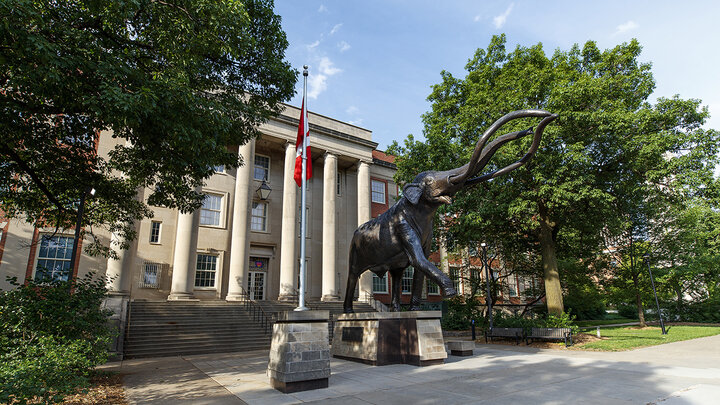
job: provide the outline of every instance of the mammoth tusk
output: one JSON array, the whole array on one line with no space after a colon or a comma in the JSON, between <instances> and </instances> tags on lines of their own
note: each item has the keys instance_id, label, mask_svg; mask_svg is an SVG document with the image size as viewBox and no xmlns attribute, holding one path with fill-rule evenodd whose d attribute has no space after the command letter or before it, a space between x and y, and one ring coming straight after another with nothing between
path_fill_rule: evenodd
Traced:
<instances>
[{"instance_id":1,"label":"mammoth tusk","mask_svg":"<svg viewBox=\"0 0 720 405\"><path fill-rule=\"evenodd\" d=\"M543 130L547 125L559 116L556 114L550 114L541 121L535 131L534 137L531 146L526 154L519 160L503 168L466 181L464 185L472 185L495 178L508 173L526 163L534 155L538 148L542 137Z\"/></svg>"},{"instance_id":2,"label":"mammoth tusk","mask_svg":"<svg viewBox=\"0 0 720 405\"><path fill-rule=\"evenodd\" d=\"M556 115L543 110L535 109L528 109L515 111L507 114L496 121L488 128L480 138L477 143L472 156L468 164L458 169L468 168L462 174L450 176L449 180L453 184L463 183L470 175L476 173L486 165L489 158L483 159L484 156L491 156L491 153L484 153L484 147L490 137L501 127L509 121L520 118L533 117L542 117L544 119L538 127L541 133L545 125L555 118L542 125L545 120ZM538 148L535 145L535 150ZM482 166L480 164L482 159Z\"/></svg>"}]
</instances>

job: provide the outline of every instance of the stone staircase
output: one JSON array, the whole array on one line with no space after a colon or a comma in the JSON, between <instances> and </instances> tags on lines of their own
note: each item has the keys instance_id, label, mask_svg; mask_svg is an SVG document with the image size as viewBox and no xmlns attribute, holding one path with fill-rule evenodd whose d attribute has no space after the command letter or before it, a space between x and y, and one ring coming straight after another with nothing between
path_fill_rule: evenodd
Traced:
<instances>
[{"instance_id":1,"label":"stone staircase","mask_svg":"<svg viewBox=\"0 0 720 405\"><path fill-rule=\"evenodd\" d=\"M167 302L133 301L131 305L123 352L125 358L157 357L181 355L248 351L269 348L272 334L272 324L267 329L261 326L244 307L243 303L231 303L223 301L187 302ZM311 310L328 310L332 316L329 325L330 339L332 339L333 318L342 313L342 302L327 302L311 301L306 304ZM275 320L277 312L293 310L298 304L278 301L257 301L268 316ZM355 312L374 312L368 303L354 302Z\"/></svg>"},{"instance_id":2,"label":"stone staircase","mask_svg":"<svg viewBox=\"0 0 720 405\"><path fill-rule=\"evenodd\" d=\"M136 301L131 303L129 320L123 352L125 358L154 357L211 353L246 351L270 348L271 326L267 330L254 320L241 303L229 303L222 301L200 302L150 302Z\"/></svg>"}]
</instances>

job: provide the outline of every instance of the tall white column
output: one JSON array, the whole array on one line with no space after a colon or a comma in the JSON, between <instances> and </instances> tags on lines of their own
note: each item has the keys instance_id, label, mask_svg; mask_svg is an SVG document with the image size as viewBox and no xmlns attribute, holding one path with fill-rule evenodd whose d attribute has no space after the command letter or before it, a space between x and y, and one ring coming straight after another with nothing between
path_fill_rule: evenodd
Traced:
<instances>
[{"instance_id":1,"label":"tall white column","mask_svg":"<svg viewBox=\"0 0 720 405\"><path fill-rule=\"evenodd\" d=\"M324 160L323 201L322 270L322 301L335 301L340 299L340 295L337 290L336 281L336 251L337 247L336 228L336 206L337 156L330 153L325 153Z\"/></svg>"},{"instance_id":2,"label":"tall white column","mask_svg":"<svg viewBox=\"0 0 720 405\"><path fill-rule=\"evenodd\" d=\"M249 261L249 232L252 195L250 188L252 181L252 169L254 165L254 155L255 141L252 140L239 147L239 153L243 160L243 165L237 169L234 197L232 227L232 234L229 269L229 282L226 300L233 301L241 298L243 289L248 290L247 282Z\"/></svg>"},{"instance_id":3,"label":"tall white column","mask_svg":"<svg viewBox=\"0 0 720 405\"><path fill-rule=\"evenodd\" d=\"M370 172L369 174L370 167L369 163L361 161L358 167L358 173L357 177L358 181L358 188L357 192L358 198L358 226L363 224L371 219L371 211ZM366 294L372 294L372 272L366 272L360 277L359 288L360 299L364 298Z\"/></svg>"},{"instance_id":4,"label":"tall white column","mask_svg":"<svg viewBox=\"0 0 720 405\"><path fill-rule=\"evenodd\" d=\"M290 300L294 298L295 292L295 286L297 277L296 270L296 265L298 262L296 255L297 223L296 215L298 207L297 200L297 192L298 188L294 180L294 172L296 156L296 149L294 143L288 142L286 145L284 166L282 222L280 256L280 285L279 300Z\"/></svg>"},{"instance_id":5,"label":"tall white column","mask_svg":"<svg viewBox=\"0 0 720 405\"><path fill-rule=\"evenodd\" d=\"M173 269L170 296L168 296L168 300L195 300L193 293L194 288L196 264L196 255L198 235L198 228L200 216L200 208L191 213L185 213L179 212L177 221L173 262Z\"/></svg>"},{"instance_id":6,"label":"tall white column","mask_svg":"<svg viewBox=\"0 0 720 405\"><path fill-rule=\"evenodd\" d=\"M128 249L120 249L118 245L122 242L120 236L113 232L111 238L110 248L116 253L118 259L108 258L106 274L107 278L107 287L110 295L129 295L134 267L134 262L137 244L137 239L131 241ZM135 222L132 227L136 227Z\"/></svg>"}]
</instances>

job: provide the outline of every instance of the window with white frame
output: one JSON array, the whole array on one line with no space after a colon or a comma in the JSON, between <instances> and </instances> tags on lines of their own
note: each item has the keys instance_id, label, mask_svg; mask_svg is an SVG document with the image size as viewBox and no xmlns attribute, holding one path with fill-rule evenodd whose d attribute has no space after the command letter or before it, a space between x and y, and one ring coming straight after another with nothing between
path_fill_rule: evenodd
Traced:
<instances>
[{"instance_id":1,"label":"window with white frame","mask_svg":"<svg viewBox=\"0 0 720 405\"><path fill-rule=\"evenodd\" d=\"M218 260L218 256L209 254L198 254L197 257L195 279L195 287L202 288L214 288L215 284Z\"/></svg>"},{"instance_id":2,"label":"window with white frame","mask_svg":"<svg viewBox=\"0 0 720 405\"><path fill-rule=\"evenodd\" d=\"M222 202L223 198L222 195L212 194L206 194L201 210L200 220L200 224L203 225L219 226L221 221L222 209Z\"/></svg>"},{"instance_id":3,"label":"window with white frame","mask_svg":"<svg viewBox=\"0 0 720 405\"><path fill-rule=\"evenodd\" d=\"M388 293L388 280L387 273L384 274L383 277L379 277L377 274L373 273L372 285L372 289L373 293L377 293L386 294Z\"/></svg>"},{"instance_id":4,"label":"window with white frame","mask_svg":"<svg viewBox=\"0 0 720 405\"><path fill-rule=\"evenodd\" d=\"M459 269L456 267L450 267L449 270L450 274L449 275L453 283L454 287L456 291L460 292L460 278Z\"/></svg>"},{"instance_id":5,"label":"window with white frame","mask_svg":"<svg viewBox=\"0 0 720 405\"><path fill-rule=\"evenodd\" d=\"M225 166L223 165L216 165L218 166L213 166L213 169L215 173L224 173L225 171Z\"/></svg>"},{"instance_id":6,"label":"window with white frame","mask_svg":"<svg viewBox=\"0 0 720 405\"><path fill-rule=\"evenodd\" d=\"M251 219L251 230L256 231L263 232L267 232L267 209L268 211L267 203L263 202L252 202Z\"/></svg>"},{"instance_id":7,"label":"window with white frame","mask_svg":"<svg viewBox=\"0 0 720 405\"><path fill-rule=\"evenodd\" d=\"M151 224L150 235L149 242L152 244L159 244L160 242L161 230L161 222L159 221L152 221Z\"/></svg>"},{"instance_id":8,"label":"window with white frame","mask_svg":"<svg viewBox=\"0 0 720 405\"><path fill-rule=\"evenodd\" d=\"M67 281L71 267L72 250L74 237L55 235L56 236L42 235L39 242L40 244L38 251L35 279L41 281Z\"/></svg>"},{"instance_id":9,"label":"window with white frame","mask_svg":"<svg viewBox=\"0 0 720 405\"><path fill-rule=\"evenodd\" d=\"M518 282L517 275L513 274L510 274L507 278L509 292L509 296L512 297L517 297L518 295Z\"/></svg>"},{"instance_id":10,"label":"window with white frame","mask_svg":"<svg viewBox=\"0 0 720 405\"><path fill-rule=\"evenodd\" d=\"M373 203L386 204L386 183L381 181L375 180L371 180L371 199Z\"/></svg>"},{"instance_id":11,"label":"window with white frame","mask_svg":"<svg viewBox=\"0 0 720 405\"><path fill-rule=\"evenodd\" d=\"M256 153L254 160L254 179L260 181L269 179L270 159L268 156L258 155Z\"/></svg>"},{"instance_id":12,"label":"window with white frame","mask_svg":"<svg viewBox=\"0 0 720 405\"><path fill-rule=\"evenodd\" d=\"M427 290L427 294L430 295L438 295L440 294L438 285L430 280L428 279L426 280L427 284L426 288Z\"/></svg>"},{"instance_id":13,"label":"window with white frame","mask_svg":"<svg viewBox=\"0 0 720 405\"><path fill-rule=\"evenodd\" d=\"M403 271L401 283L402 283L402 294L410 294L412 291L413 278L414 270L412 267L408 267Z\"/></svg>"}]
</instances>

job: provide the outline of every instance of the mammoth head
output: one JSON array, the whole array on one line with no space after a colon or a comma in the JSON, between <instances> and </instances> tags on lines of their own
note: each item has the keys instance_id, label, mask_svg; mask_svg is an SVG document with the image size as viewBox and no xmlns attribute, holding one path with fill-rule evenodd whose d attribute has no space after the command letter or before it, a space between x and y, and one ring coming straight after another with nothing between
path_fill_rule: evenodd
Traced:
<instances>
[{"instance_id":1,"label":"mammoth head","mask_svg":"<svg viewBox=\"0 0 720 405\"><path fill-rule=\"evenodd\" d=\"M542 110L521 110L507 114L495 122L480 138L477 143L469 163L461 167L442 172L430 171L420 173L414 180L403 187L403 195L413 204L417 204L422 199L430 204L448 204L452 202L452 197L461 187L477 184L505 174L527 163L537 150L545 127L558 116ZM505 167L478 177L467 179L475 175L486 166L492 156L505 143L528 135L533 133L532 128L502 135L487 145L488 139L504 124L514 119L527 117L539 117L543 118L535 130L532 143L527 153L519 160Z\"/></svg>"}]
</instances>

